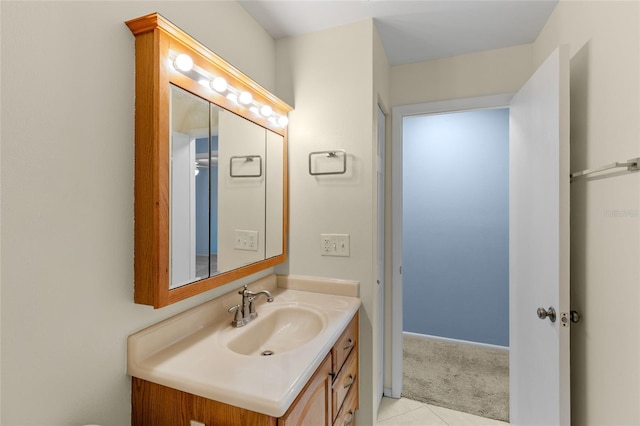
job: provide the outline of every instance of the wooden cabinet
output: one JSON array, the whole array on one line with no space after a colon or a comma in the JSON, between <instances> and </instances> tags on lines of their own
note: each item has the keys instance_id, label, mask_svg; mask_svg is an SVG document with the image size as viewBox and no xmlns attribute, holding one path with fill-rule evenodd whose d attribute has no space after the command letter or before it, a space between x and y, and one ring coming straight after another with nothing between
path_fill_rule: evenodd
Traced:
<instances>
[{"instance_id":1,"label":"wooden cabinet","mask_svg":"<svg viewBox=\"0 0 640 426\"><path fill-rule=\"evenodd\" d=\"M358 406L358 391L351 391L347 396L341 409L338 414L334 423L335 426L346 426L355 425L355 412Z\"/></svg>"},{"instance_id":2,"label":"wooden cabinet","mask_svg":"<svg viewBox=\"0 0 640 426\"><path fill-rule=\"evenodd\" d=\"M358 408L358 334L359 330L358 323L358 315L356 315L347 327L332 349L333 371L333 375L334 379L332 387L332 407L334 418L334 425L339 426L355 424L355 412Z\"/></svg>"},{"instance_id":3,"label":"wooden cabinet","mask_svg":"<svg viewBox=\"0 0 640 426\"><path fill-rule=\"evenodd\" d=\"M332 413L331 390L332 392L331 369L331 354L328 354L326 358L289 409L284 416L278 419L278 426L314 425L323 426L331 426L333 418Z\"/></svg>"},{"instance_id":4,"label":"wooden cabinet","mask_svg":"<svg viewBox=\"0 0 640 426\"><path fill-rule=\"evenodd\" d=\"M287 411L282 417L278 418L226 404L150 382L134 377L132 381L132 426L190 426L190 421L194 420L209 426L344 426L355 424L355 413L358 408L358 314L356 314L316 371Z\"/></svg>"},{"instance_id":5,"label":"wooden cabinet","mask_svg":"<svg viewBox=\"0 0 640 426\"><path fill-rule=\"evenodd\" d=\"M155 13L125 22L135 37L135 124L134 225L134 302L160 308L250 275L286 261L288 224L287 130L284 124L291 107L159 14ZM268 211L283 212L270 220L271 230L275 229L282 246L269 256L242 265L233 263L225 270L190 275L184 286L172 282L173 259L178 251L187 257L194 246L172 247L173 210L171 205L173 173L177 173L172 155L172 110L172 87L179 88L200 99L243 118L282 137L282 143L276 143L273 137L269 141L271 157L281 159L270 163L275 167L264 165L265 175L272 179L275 196L268 199L276 200ZM174 64L178 56L189 56L193 69L186 71ZM218 246L233 246L234 238L223 238L220 231ZM252 100L246 104L232 100L245 91ZM252 108L259 109L267 105L272 112L267 116L253 113ZM204 83L215 77L224 83L224 89L213 89L213 81ZM223 227L232 235L234 229L257 229L244 224L241 228ZM188 258L187 266L195 268L195 253ZM262 241L266 234L266 230L259 236ZM249 154L257 154L251 148ZM261 209L268 208L265 202Z\"/></svg>"},{"instance_id":6,"label":"wooden cabinet","mask_svg":"<svg viewBox=\"0 0 640 426\"><path fill-rule=\"evenodd\" d=\"M344 331L312 378L284 416L278 420L278 426L286 425L325 426L355 425L355 412L358 407L358 315L356 314Z\"/></svg>"},{"instance_id":7,"label":"wooden cabinet","mask_svg":"<svg viewBox=\"0 0 640 426\"><path fill-rule=\"evenodd\" d=\"M132 383L132 414L131 425L136 426L190 426L190 420L196 420L208 426L241 426L245 425L266 426L276 426L278 422L275 418L259 413L219 402L140 379L134 377Z\"/></svg>"}]
</instances>

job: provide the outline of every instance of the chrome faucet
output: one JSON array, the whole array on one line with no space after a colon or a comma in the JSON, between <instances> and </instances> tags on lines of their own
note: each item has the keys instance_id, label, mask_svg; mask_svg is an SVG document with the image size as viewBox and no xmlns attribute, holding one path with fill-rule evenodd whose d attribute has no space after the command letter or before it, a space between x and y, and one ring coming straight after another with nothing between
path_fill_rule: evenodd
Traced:
<instances>
[{"instance_id":1,"label":"chrome faucet","mask_svg":"<svg viewBox=\"0 0 640 426\"><path fill-rule=\"evenodd\" d=\"M241 304L235 305L228 309L229 312L235 312L234 320L232 322L233 327L242 327L258 316L258 314L255 309L255 299L261 295L265 295L267 298L267 302L273 302L274 298L269 291L265 290L255 292L249 291L246 284L238 293L243 296Z\"/></svg>"}]
</instances>

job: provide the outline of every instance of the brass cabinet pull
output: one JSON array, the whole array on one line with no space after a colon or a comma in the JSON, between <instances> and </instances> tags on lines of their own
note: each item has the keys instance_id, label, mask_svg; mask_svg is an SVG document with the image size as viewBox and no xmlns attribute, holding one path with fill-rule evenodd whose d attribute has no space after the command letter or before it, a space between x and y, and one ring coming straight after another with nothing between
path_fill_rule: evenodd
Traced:
<instances>
[{"instance_id":1,"label":"brass cabinet pull","mask_svg":"<svg viewBox=\"0 0 640 426\"><path fill-rule=\"evenodd\" d=\"M348 377L349 377L350 381L344 385L344 388L347 388L351 386L354 382L354 377L351 373Z\"/></svg>"},{"instance_id":2,"label":"brass cabinet pull","mask_svg":"<svg viewBox=\"0 0 640 426\"><path fill-rule=\"evenodd\" d=\"M347 345L343 347L343 350L347 350L353 347L354 346L354 342L353 339L350 338Z\"/></svg>"}]
</instances>

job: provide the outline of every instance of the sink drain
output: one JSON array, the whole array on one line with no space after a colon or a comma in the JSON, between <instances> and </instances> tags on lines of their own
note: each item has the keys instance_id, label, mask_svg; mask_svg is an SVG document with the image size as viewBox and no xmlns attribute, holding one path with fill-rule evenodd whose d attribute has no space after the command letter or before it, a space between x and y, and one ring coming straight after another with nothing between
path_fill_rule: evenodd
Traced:
<instances>
[{"instance_id":1,"label":"sink drain","mask_svg":"<svg viewBox=\"0 0 640 426\"><path fill-rule=\"evenodd\" d=\"M270 350L266 350L261 353L262 356L270 356L274 354L274 352Z\"/></svg>"}]
</instances>

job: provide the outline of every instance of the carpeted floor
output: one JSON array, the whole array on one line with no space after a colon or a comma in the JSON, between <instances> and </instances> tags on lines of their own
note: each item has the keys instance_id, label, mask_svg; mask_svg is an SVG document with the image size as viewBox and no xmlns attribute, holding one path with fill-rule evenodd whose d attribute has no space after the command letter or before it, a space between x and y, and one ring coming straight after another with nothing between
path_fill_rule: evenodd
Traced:
<instances>
[{"instance_id":1,"label":"carpeted floor","mask_svg":"<svg viewBox=\"0 0 640 426\"><path fill-rule=\"evenodd\" d=\"M404 334L403 341L403 388L402 397L502 421L509 421L509 358L508 351L478 346L426 339L422 337Z\"/></svg>"}]
</instances>

